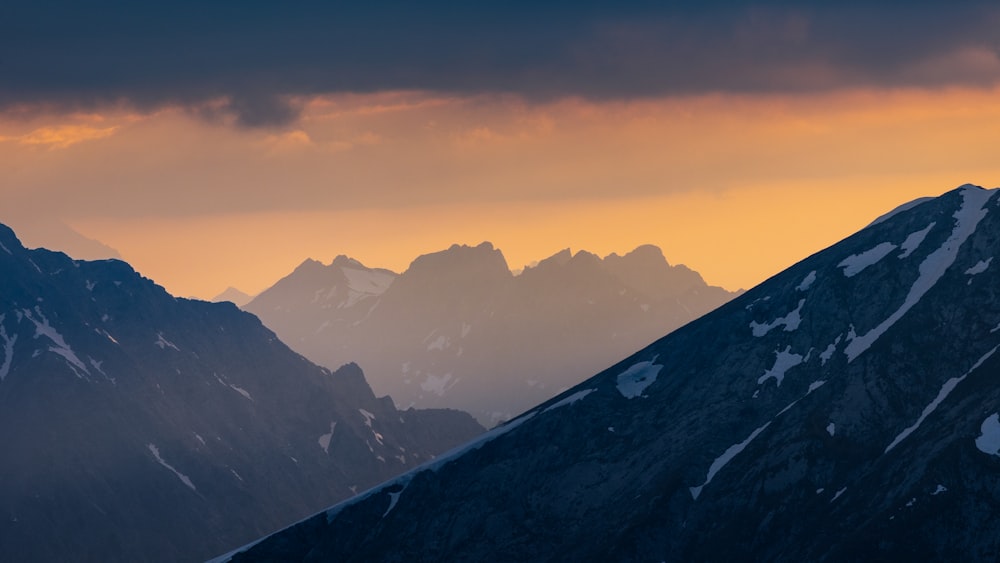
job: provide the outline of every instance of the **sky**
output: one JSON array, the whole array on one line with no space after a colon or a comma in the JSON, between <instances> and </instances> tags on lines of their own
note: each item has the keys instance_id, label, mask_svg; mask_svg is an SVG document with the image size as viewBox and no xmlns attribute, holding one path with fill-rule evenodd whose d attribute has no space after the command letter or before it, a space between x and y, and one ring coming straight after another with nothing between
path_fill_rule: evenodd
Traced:
<instances>
[{"instance_id":1,"label":"sky","mask_svg":"<svg viewBox=\"0 0 1000 563\"><path fill-rule=\"evenodd\" d=\"M643 243L657 244L671 263L683 263L727 289L747 288L842 238L900 203L970 183L996 188L1000 181L1000 7L991 2L730 1L508 2L79 2L10 0L0 21L0 220L26 232L58 221L119 251L133 266L177 295L210 298L230 285L256 294L310 257L327 263L340 253L401 272L415 256L460 243L494 242L514 269L567 248L622 254Z\"/></svg>"}]
</instances>

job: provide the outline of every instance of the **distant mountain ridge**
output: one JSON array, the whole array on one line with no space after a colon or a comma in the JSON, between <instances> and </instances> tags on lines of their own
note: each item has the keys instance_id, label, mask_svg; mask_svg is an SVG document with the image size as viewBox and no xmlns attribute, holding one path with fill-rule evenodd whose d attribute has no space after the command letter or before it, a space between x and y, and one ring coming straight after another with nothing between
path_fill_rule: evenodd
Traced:
<instances>
[{"instance_id":1,"label":"distant mountain ridge","mask_svg":"<svg viewBox=\"0 0 1000 563\"><path fill-rule=\"evenodd\" d=\"M0 559L19 562L72 560L171 561L202 559L296 520L326 505L425 461L483 431L469 415L451 410L398 410L388 397L376 398L357 365L348 364L331 373L291 351L253 316L228 303L218 304L175 298L119 260L77 261L55 251L25 249L11 230L0 224L0 480Z\"/></svg>"},{"instance_id":2,"label":"distant mountain ridge","mask_svg":"<svg viewBox=\"0 0 1000 563\"><path fill-rule=\"evenodd\" d=\"M122 259L120 252L100 241L87 237L59 220L34 217L27 220L21 217L12 217L9 225L19 233L19 237L27 248L56 248L77 259L91 260Z\"/></svg>"},{"instance_id":3,"label":"distant mountain ridge","mask_svg":"<svg viewBox=\"0 0 1000 563\"><path fill-rule=\"evenodd\" d=\"M220 302L227 301L231 302L239 307L245 306L254 297L234 287L230 287L225 290L211 299L212 302Z\"/></svg>"},{"instance_id":4,"label":"distant mountain ridge","mask_svg":"<svg viewBox=\"0 0 1000 563\"><path fill-rule=\"evenodd\" d=\"M487 426L497 423L579 381L579 374L595 371L731 298L734 294L706 284L699 274L683 266L669 265L659 248L646 244L623 256L612 254L603 259L589 252L564 250L514 276L501 251L487 241L477 246L454 245L443 251L417 257L403 274L368 267L343 255L328 265L309 259L245 306L293 348L316 362L333 368L351 360L363 366L373 387L403 405L458 408L472 413Z\"/></svg>"},{"instance_id":5,"label":"distant mountain ridge","mask_svg":"<svg viewBox=\"0 0 1000 563\"><path fill-rule=\"evenodd\" d=\"M1000 384L1000 264L1000 191L966 185L933 199L902 206L855 234L781 272L741 296L447 456L221 559L236 561L435 561L452 560L557 561L994 561L1000 551Z\"/></svg>"}]
</instances>

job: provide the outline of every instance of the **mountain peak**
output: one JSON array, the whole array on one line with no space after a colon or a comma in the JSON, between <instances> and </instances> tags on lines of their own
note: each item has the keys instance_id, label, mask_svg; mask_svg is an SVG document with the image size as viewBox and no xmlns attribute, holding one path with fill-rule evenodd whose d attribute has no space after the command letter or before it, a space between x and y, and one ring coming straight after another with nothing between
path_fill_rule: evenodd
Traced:
<instances>
[{"instance_id":1,"label":"mountain peak","mask_svg":"<svg viewBox=\"0 0 1000 563\"><path fill-rule=\"evenodd\" d=\"M11 254L23 248L23 245L11 228L4 224L0 223L0 247L0 251L6 251L6 253Z\"/></svg>"},{"instance_id":2,"label":"mountain peak","mask_svg":"<svg viewBox=\"0 0 1000 563\"><path fill-rule=\"evenodd\" d=\"M924 203L935 200L940 198L929 196L924 196L909 201L897 206L888 212L878 217L866 226L869 227L879 224L894 216ZM958 194L969 190L990 191L978 185L966 183L943 194L939 197L944 197L952 193Z\"/></svg>"},{"instance_id":3,"label":"mountain peak","mask_svg":"<svg viewBox=\"0 0 1000 563\"><path fill-rule=\"evenodd\" d=\"M701 275L682 264L670 265L659 247L649 244L637 247L623 256L612 254L602 260L606 268L632 287L649 295L665 295L708 287Z\"/></svg>"},{"instance_id":4,"label":"mountain peak","mask_svg":"<svg viewBox=\"0 0 1000 563\"><path fill-rule=\"evenodd\" d=\"M511 275L505 258L500 250L495 248L490 242L483 242L474 247L466 245L454 244L447 249L442 251L422 255L415 259L404 274L411 276L431 271L470 271L474 270L496 274Z\"/></svg>"},{"instance_id":5,"label":"mountain peak","mask_svg":"<svg viewBox=\"0 0 1000 563\"><path fill-rule=\"evenodd\" d=\"M573 265L576 268L583 268L590 267L600 269L602 263L601 258L595 254L585 250L578 250L573 256L569 263Z\"/></svg>"},{"instance_id":6,"label":"mountain peak","mask_svg":"<svg viewBox=\"0 0 1000 563\"><path fill-rule=\"evenodd\" d=\"M648 263L665 264L669 264L662 251L658 246L650 244L645 244L637 247L631 251L625 254L622 258L627 260L631 259Z\"/></svg>"},{"instance_id":7,"label":"mountain peak","mask_svg":"<svg viewBox=\"0 0 1000 563\"><path fill-rule=\"evenodd\" d=\"M293 273L302 273L319 271L325 269L325 265L319 261L311 258L307 258L297 266L293 271Z\"/></svg>"},{"instance_id":8,"label":"mountain peak","mask_svg":"<svg viewBox=\"0 0 1000 563\"><path fill-rule=\"evenodd\" d=\"M457 253L464 253L468 254L474 252L484 255L494 252L499 252L490 241L484 241L474 246L455 243L451 245L448 249L434 253L432 254Z\"/></svg>"},{"instance_id":9,"label":"mountain peak","mask_svg":"<svg viewBox=\"0 0 1000 563\"><path fill-rule=\"evenodd\" d=\"M569 262L574 257L570 248L564 248L555 254L539 261L538 262L535 267L541 267L562 266Z\"/></svg>"},{"instance_id":10,"label":"mountain peak","mask_svg":"<svg viewBox=\"0 0 1000 563\"><path fill-rule=\"evenodd\" d=\"M346 255L341 254L335 257L329 266L340 267L349 267L363 269L369 269L359 261Z\"/></svg>"},{"instance_id":11,"label":"mountain peak","mask_svg":"<svg viewBox=\"0 0 1000 563\"><path fill-rule=\"evenodd\" d=\"M218 302L229 301L240 307L252 300L253 296L250 295L234 287L230 286L210 300L213 302Z\"/></svg>"},{"instance_id":12,"label":"mountain peak","mask_svg":"<svg viewBox=\"0 0 1000 563\"><path fill-rule=\"evenodd\" d=\"M982 190L986 189L981 186L974 184L970 183L966 183L956 188L956 190L975 189Z\"/></svg>"}]
</instances>

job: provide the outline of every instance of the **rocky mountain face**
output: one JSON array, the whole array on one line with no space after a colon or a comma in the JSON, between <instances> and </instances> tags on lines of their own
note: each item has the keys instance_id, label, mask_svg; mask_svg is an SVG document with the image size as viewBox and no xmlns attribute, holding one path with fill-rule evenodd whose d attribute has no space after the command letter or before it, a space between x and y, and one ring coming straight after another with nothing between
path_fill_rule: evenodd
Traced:
<instances>
[{"instance_id":1,"label":"rocky mountain face","mask_svg":"<svg viewBox=\"0 0 1000 563\"><path fill-rule=\"evenodd\" d=\"M470 415L453 411L398 411L388 397L376 398L357 365L349 364L334 372L315 365L286 347L258 319L228 303L216 304L175 298L119 260L80 262L54 251L24 249L12 231L0 224L0 453L0 558L11 561L177 561L202 559L295 521L327 505L424 462L483 431Z\"/></svg>"},{"instance_id":2,"label":"rocky mountain face","mask_svg":"<svg viewBox=\"0 0 1000 563\"><path fill-rule=\"evenodd\" d=\"M841 242L798 263L736 299L455 452L234 554L232 561L438 561L442 560L733 561L993 561L1000 551L1000 353L1000 268L992 263L1000 249L1000 192L967 185L931 200L904 207Z\"/></svg>"},{"instance_id":3,"label":"rocky mountain face","mask_svg":"<svg viewBox=\"0 0 1000 563\"><path fill-rule=\"evenodd\" d=\"M591 253L563 251L513 276L502 253L488 242L475 247L455 245L444 251L418 257L403 274L368 268L344 255L327 266L310 259L245 306L295 349L315 362L332 368L353 360L363 366L375 391L389 395L401 405L458 408L472 413L489 427L581 381L581 375L603 369L619 358L730 299L734 294L706 284L699 274L683 266L670 266L658 248L645 245L623 256L613 254L603 259Z\"/></svg>"}]
</instances>

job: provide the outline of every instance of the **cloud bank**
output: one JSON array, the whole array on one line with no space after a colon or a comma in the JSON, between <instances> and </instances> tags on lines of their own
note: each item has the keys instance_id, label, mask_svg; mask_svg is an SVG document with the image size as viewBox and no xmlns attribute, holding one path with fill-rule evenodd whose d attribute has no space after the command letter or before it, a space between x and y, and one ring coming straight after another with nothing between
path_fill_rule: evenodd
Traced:
<instances>
[{"instance_id":1,"label":"cloud bank","mask_svg":"<svg viewBox=\"0 0 1000 563\"><path fill-rule=\"evenodd\" d=\"M598 2L578 1L388 2L200 2L180 0L137 3L16 0L6 3L0 27L0 110L11 116L41 111L88 111L114 105L150 112L165 107L181 107L201 117L247 127L281 127L297 121L303 98L325 94L417 90L463 95L502 93L542 100L569 97L604 100L710 93L783 93L857 87L994 86L1000 79L1000 9L993 2L822 2L818 1Z\"/></svg>"}]
</instances>

